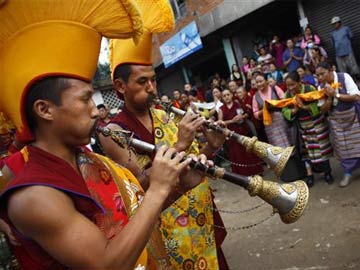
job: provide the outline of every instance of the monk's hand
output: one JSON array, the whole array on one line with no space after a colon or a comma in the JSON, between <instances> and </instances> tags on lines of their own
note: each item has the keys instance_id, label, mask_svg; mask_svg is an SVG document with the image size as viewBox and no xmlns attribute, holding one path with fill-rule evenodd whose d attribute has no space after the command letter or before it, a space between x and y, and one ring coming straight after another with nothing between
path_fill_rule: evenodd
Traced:
<instances>
[{"instance_id":1,"label":"monk's hand","mask_svg":"<svg viewBox=\"0 0 360 270\"><path fill-rule=\"evenodd\" d=\"M183 151L187 149L192 143L196 135L198 128L202 126L205 123L206 119L198 114L188 111L179 123L178 126L178 131L177 136L178 140L174 146L178 151Z\"/></svg>"},{"instance_id":2,"label":"monk's hand","mask_svg":"<svg viewBox=\"0 0 360 270\"><path fill-rule=\"evenodd\" d=\"M151 188L155 189L158 193L163 195L168 196L172 190L175 190L175 188L179 182L179 177L181 173L185 170L192 160L189 158L184 159L186 153L184 152L177 153L176 148L169 148L163 145L158 150L153 161L152 166L150 177L150 185L149 189Z\"/></svg>"},{"instance_id":3,"label":"monk's hand","mask_svg":"<svg viewBox=\"0 0 360 270\"><path fill-rule=\"evenodd\" d=\"M184 170L181 174L179 183L177 187L177 191L181 193L184 193L189 190L195 187L200 183L202 182L205 176L205 173L201 171L196 169L192 169L188 166L187 170ZM191 154L187 156L190 158L195 162L198 162L202 164L210 167L214 166L214 164L212 160L208 160L206 156L207 155L201 154L197 156L193 154Z\"/></svg>"},{"instance_id":4,"label":"monk's hand","mask_svg":"<svg viewBox=\"0 0 360 270\"><path fill-rule=\"evenodd\" d=\"M234 116L232 120L234 123L237 123L244 119L244 116L241 114Z\"/></svg>"},{"instance_id":5,"label":"monk's hand","mask_svg":"<svg viewBox=\"0 0 360 270\"><path fill-rule=\"evenodd\" d=\"M12 245L19 246L20 244L17 240L11 228L4 220L0 219L0 231L1 231L7 236L9 240Z\"/></svg>"},{"instance_id":6,"label":"monk's hand","mask_svg":"<svg viewBox=\"0 0 360 270\"><path fill-rule=\"evenodd\" d=\"M222 146L225 141L226 137L223 133L210 129L205 128L204 127L203 132L206 138L208 146L209 146L215 150L213 151L215 151ZM213 121L211 121L212 125L217 126L218 126L221 128L225 128L225 122L221 120L219 120L215 122Z\"/></svg>"}]
</instances>

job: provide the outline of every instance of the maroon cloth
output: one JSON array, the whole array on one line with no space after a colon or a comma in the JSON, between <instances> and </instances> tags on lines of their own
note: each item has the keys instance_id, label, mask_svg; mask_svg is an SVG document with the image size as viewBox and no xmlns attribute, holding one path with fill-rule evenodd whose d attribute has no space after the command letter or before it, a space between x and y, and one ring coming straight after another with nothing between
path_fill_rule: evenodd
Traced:
<instances>
[{"instance_id":1,"label":"maroon cloth","mask_svg":"<svg viewBox=\"0 0 360 270\"><path fill-rule=\"evenodd\" d=\"M236 164L232 164L232 171L235 173L248 176L258 174L263 172L263 170L260 159L252 153L246 151L245 147L233 140L226 141L228 152L229 158L232 163L237 163L241 166L237 166ZM248 109L237 102L233 102L233 104L229 109L225 103L221 108L223 115L223 119L224 121L233 119L237 114L237 110L242 110L246 113ZM245 120L241 123L233 123L228 125L227 128L239 134L247 136L250 134L250 129L248 125Z\"/></svg>"},{"instance_id":2,"label":"maroon cloth","mask_svg":"<svg viewBox=\"0 0 360 270\"><path fill-rule=\"evenodd\" d=\"M97 119L96 123L96 127L104 127L108 125L110 121L109 122L103 121L105 120L98 118L100 119Z\"/></svg>"},{"instance_id":3,"label":"maroon cloth","mask_svg":"<svg viewBox=\"0 0 360 270\"><path fill-rule=\"evenodd\" d=\"M76 209L85 216L94 222L94 216L102 211L101 207L91 198L85 182L80 174L76 171L65 161L55 156L36 147L28 146L29 154L29 159L24 168L15 179L10 182L4 191L1 196L1 201L2 207L0 211L1 216L12 228L18 241L22 246L12 246L12 250L21 265L22 269L41 270L50 269L68 269L66 266L62 265L45 252L37 243L27 238L16 230L9 219L7 214L6 205L8 198L12 195L14 191L25 186L41 185L48 186L58 189L66 193L73 201Z\"/></svg>"},{"instance_id":4,"label":"maroon cloth","mask_svg":"<svg viewBox=\"0 0 360 270\"><path fill-rule=\"evenodd\" d=\"M248 95L246 95L244 99L242 99L238 98L237 101L242 109L245 110L243 111L249 115L249 119L251 120L253 115L252 104L252 97Z\"/></svg>"},{"instance_id":5,"label":"maroon cloth","mask_svg":"<svg viewBox=\"0 0 360 270\"><path fill-rule=\"evenodd\" d=\"M143 141L153 144L155 144L154 127L151 134L136 117L137 116L133 115L124 105L124 107L121 112L116 115L111 121L110 123L114 123L120 126L124 129L129 130L133 132L135 137ZM148 112L152 120L152 117L150 111Z\"/></svg>"},{"instance_id":6,"label":"maroon cloth","mask_svg":"<svg viewBox=\"0 0 360 270\"><path fill-rule=\"evenodd\" d=\"M124 129L133 132L133 136L138 139L151 144L155 144L154 126L153 128L152 126L152 132L150 133L142 123L137 119L135 115L133 115L124 105L124 107L121 112L116 115L111 121L110 123L112 123L116 124L120 126ZM138 153L144 155L149 155L148 153L142 152L139 150L137 150ZM155 155L156 154L153 154L149 156L153 159ZM152 116L149 110L149 114L152 120Z\"/></svg>"},{"instance_id":7,"label":"maroon cloth","mask_svg":"<svg viewBox=\"0 0 360 270\"><path fill-rule=\"evenodd\" d=\"M275 59L275 63L276 67L280 69L283 68L284 64L283 63L283 59L282 57L284 52L286 48L284 47L286 46L281 43L275 43L272 48L271 53Z\"/></svg>"},{"instance_id":8,"label":"maroon cloth","mask_svg":"<svg viewBox=\"0 0 360 270\"><path fill-rule=\"evenodd\" d=\"M14 177L18 176L23 169L24 169L25 163L26 163L22 152L20 151L18 151L6 158L4 162L5 164L11 171L14 176Z\"/></svg>"}]
</instances>

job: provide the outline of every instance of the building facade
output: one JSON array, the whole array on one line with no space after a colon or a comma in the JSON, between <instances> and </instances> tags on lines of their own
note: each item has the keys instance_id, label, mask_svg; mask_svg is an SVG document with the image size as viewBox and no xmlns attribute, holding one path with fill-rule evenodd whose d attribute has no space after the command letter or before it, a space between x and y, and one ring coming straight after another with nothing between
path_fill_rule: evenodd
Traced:
<instances>
[{"instance_id":1,"label":"building facade","mask_svg":"<svg viewBox=\"0 0 360 270\"><path fill-rule=\"evenodd\" d=\"M360 1L352 0L347 1L337 0L332 1L314 0L290 0L286 1L268 0L241 0L237 1L229 0L170 0L176 19L176 28L171 32L155 36L153 41L154 49L154 62L157 74L159 92L170 95L174 89L182 89L185 82L190 82L201 88L206 89L211 76L217 72L224 78L229 77L232 64L236 63L241 65L243 56L250 56L255 43L263 44L270 41L275 34L280 36L282 40L302 34L302 30L307 24L311 25L314 32L320 35L324 47L328 52L331 60L335 57L330 38L330 34L333 29L329 22L333 16L340 16L344 24L350 27L354 35L353 46L358 60L360 60L360 43L360 21L356 15L360 13ZM203 44L203 48L167 68L163 66L159 46L193 21L196 22Z\"/></svg>"},{"instance_id":2,"label":"building facade","mask_svg":"<svg viewBox=\"0 0 360 270\"><path fill-rule=\"evenodd\" d=\"M335 0L329 1L317 0L189 0L169 0L174 12L176 20L176 27L172 32L155 35L153 39L153 58L158 80L158 90L160 94L168 94L171 98L173 89L183 89L184 83L189 82L205 91L208 87L211 76L218 72L224 79L229 77L232 64L236 63L241 66L243 56L250 56L254 45L269 42L276 33L283 41L296 35L301 35L304 27L309 24L315 33L320 36L322 45L328 53L330 60L334 60L334 50L330 40L330 34L333 29L330 21L333 16L340 16L344 24L350 27L354 35L353 46L356 58L360 64L360 20L358 14L360 14L360 0ZM165 69L159 47L191 22L195 22L202 40L203 48L170 66ZM121 105L113 91L111 85L100 85L94 89L101 93L102 100L98 97L98 102L103 102L108 104L110 108L116 108Z\"/></svg>"}]
</instances>

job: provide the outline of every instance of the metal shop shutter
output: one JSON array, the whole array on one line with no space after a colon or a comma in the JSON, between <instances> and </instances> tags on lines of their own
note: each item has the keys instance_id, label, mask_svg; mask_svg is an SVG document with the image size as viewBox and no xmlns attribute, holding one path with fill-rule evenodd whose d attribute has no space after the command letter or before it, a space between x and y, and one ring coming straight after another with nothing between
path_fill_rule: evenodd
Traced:
<instances>
[{"instance_id":1,"label":"metal shop shutter","mask_svg":"<svg viewBox=\"0 0 360 270\"><path fill-rule=\"evenodd\" d=\"M335 60L335 54L330 38L330 34L334 28L330 23L332 16L340 16L342 23L350 28L354 36L352 43L352 46L359 65L360 63L360 0L327 0L329 1L321 0L304 0L303 3L305 14L308 18L309 24L312 28L313 32L319 35L321 39L321 43L328 53L330 59Z\"/></svg>"}]
</instances>

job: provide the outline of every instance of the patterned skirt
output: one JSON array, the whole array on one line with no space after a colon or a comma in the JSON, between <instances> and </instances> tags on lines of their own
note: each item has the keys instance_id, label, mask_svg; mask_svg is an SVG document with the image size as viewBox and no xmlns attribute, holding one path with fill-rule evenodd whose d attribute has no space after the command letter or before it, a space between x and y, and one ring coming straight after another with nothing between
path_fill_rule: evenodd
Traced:
<instances>
[{"instance_id":1,"label":"patterned skirt","mask_svg":"<svg viewBox=\"0 0 360 270\"><path fill-rule=\"evenodd\" d=\"M267 126L265 126L265 130L268 140L268 142L274 146L285 147L283 148L290 146L291 144L290 137L290 130L289 126L286 121L283 117L281 112L277 111L271 113L272 119L272 124Z\"/></svg>"},{"instance_id":2,"label":"patterned skirt","mask_svg":"<svg viewBox=\"0 0 360 270\"><path fill-rule=\"evenodd\" d=\"M299 119L300 129L301 138L303 143L302 156L304 160L309 160L313 163L319 163L329 159L332 155L332 146L330 142L330 132L328 123L326 117L321 114L318 116L313 117L311 116L307 116Z\"/></svg>"},{"instance_id":3,"label":"patterned skirt","mask_svg":"<svg viewBox=\"0 0 360 270\"><path fill-rule=\"evenodd\" d=\"M330 124L331 128L331 132L335 153L337 157L342 160L345 159L356 158L360 157L360 123L354 107L344 111L333 111L329 117Z\"/></svg>"}]
</instances>

